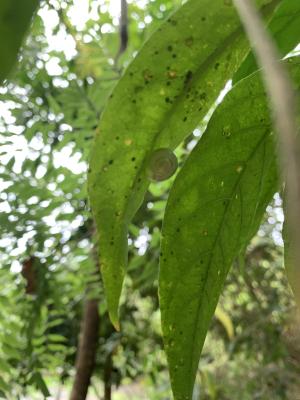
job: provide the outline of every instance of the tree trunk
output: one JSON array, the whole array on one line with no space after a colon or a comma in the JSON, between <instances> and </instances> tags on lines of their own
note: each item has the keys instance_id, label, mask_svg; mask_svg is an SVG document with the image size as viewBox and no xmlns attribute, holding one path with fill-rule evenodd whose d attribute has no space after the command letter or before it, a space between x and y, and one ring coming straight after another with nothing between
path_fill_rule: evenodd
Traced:
<instances>
[{"instance_id":1,"label":"tree trunk","mask_svg":"<svg viewBox=\"0 0 300 400\"><path fill-rule=\"evenodd\" d=\"M76 373L70 398L70 400L85 400L87 395L90 382L94 367L95 361L96 351L98 343L99 330L100 320L98 310L98 300L86 300L83 321L81 329L80 342L77 354L76 363Z\"/></svg>"},{"instance_id":2,"label":"tree trunk","mask_svg":"<svg viewBox=\"0 0 300 400\"><path fill-rule=\"evenodd\" d=\"M109 354L106 359L104 369L104 400L111 400L111 390L112 384L111 380L112 376L112 367L113 369L112 360L112 356L113 355Z\"/></svg>"}]
</instances>

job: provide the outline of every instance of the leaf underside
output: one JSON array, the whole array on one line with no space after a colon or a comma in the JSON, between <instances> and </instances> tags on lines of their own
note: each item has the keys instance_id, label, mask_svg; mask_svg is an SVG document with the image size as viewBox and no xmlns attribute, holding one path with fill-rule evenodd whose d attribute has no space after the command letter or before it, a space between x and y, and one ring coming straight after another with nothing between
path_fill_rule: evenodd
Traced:
<instances>
[{"instance_id":1,"label":"leaf underside","mask_svg":"<svg viewBox=\"0 0 300 400\"><path fill-rule=\"evenodd\" d=\"M1 59L0 64L0 83L6 78L16 61L18 51L22 43L23 38L30 24L31 18L39 3L39 0L1 0L0 5L0 55Z\"/></svg>"},{"instance_id":2,"label":"leaf underside","mask_svg":"<svg viewBox=\"0 0 300 400\"><path fill-rule=\"evenodd\" d=\"M258 228L265 209L277 187L277 170L271 123L266 97L258 74L253 74L235 86L215 112L203 136L178 175L171 190L164 218L160 265L159 290L163 335L169 366L172 386L175 400L191 400L198 362L208 328L229 269L234 259L245 247ZM296 81L300 84L300 68L297 60L290 59L291 69Z\"/></svg>"},{"instance_id":3,"label":"leaf underside","mask_svg":"<svg viewBox=\"0 0 300 400\"><path fill-rule=\"evenodd\" d=\"M281 55L283 56L295 48L299 44L300 36L300 4L299 0L284 0L275 12L269 25L268 29L274 40ZM253 52L250 52L234 76L233 81L235 83L249 75L258 69Z\"/></svg>"},{"instance_id":4,"label":"leaf underside","mask_svg":"<svg viewBox=\"0 0 300 400\"><path fill-rule=\"evenodd\" d=\"M147 173L147 165L153 151L160 148L175 148L197 125L205 115L226 83L237 69L249 49L237 15L231 3L220 0L189 0L163 24L152 36L139 53L115 88L103 113L92 150L88 181L90 203L93 211L99 237L99 248L100 262L110 317L115 327L119 328L118 315L118 304L127 262L127 231L128 225L139 207L149 184ZM261 0L257 2L262 8L264 15L271 15L279 0Z\"/></svg>"}]
</instances>

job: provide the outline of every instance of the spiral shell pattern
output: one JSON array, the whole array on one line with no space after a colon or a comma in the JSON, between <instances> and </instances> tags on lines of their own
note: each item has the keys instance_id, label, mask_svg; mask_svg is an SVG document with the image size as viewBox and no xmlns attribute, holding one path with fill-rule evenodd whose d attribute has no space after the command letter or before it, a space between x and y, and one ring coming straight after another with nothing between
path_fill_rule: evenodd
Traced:
<instances>
[{"instance_id":1,"label":"spiral shell pattern","mask_svg":"<svg viewBox=\"0 0 300 400\"><path fill-rule=\"evenodd\" d=\"M178 167L178 163L177 158L173 152L173 151L167 148L162 148L154 151L150 158L148 169L148 175L151 180L156 181L163 181L169 179L176 171Z\"/></svg>"}]
</instances>

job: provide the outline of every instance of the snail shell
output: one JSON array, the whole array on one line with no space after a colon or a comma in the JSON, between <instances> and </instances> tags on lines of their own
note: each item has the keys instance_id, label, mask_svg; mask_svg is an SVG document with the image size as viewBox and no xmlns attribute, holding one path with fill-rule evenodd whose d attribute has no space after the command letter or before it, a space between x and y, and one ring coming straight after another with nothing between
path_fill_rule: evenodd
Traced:
<instances>
[{"instance_id":1,"label":"snail shell","mask_svg":"<svg viewBox=\"0 0 300 400\"><path fill-rule=\"evenodd\" d=\"M158 181L163 181L171 177L176 171L178 167L178 162L176 157L174 153L170 149L166 148L162 148L154 151L150 158L148 169L148 175L151 180Z\"/></svg>"}]
</instances>

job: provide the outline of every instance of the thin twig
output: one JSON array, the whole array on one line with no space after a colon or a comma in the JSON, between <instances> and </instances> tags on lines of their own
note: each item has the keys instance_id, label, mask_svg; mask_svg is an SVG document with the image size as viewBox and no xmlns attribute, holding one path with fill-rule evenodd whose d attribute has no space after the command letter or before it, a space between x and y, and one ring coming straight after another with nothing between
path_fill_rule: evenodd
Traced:
<instances>
[{"instance_id":1,"label":"thin twig","mask_svg":"<svg viewBox=\"0 0 300 400\"><path fill-rule=\"evenodd\" d=\"M300 266L300 145L298 131L298 119L297 108L299 103L291 81L282 62L280 62L280 56L271 38L265 28L257 10L251 0L233 0L236 8L239 14L257 58L258 62L262 68L262 75L269 98L273 114L274 124L277 131L279 160L281 164L281 170L282 178L286 185L287 212L288 218L288 228L291 241L291 251L295 266L295 276L296 280L295 285L298 287L299 283L296 276L300 276L299 270Z\"/></svg>"},{"instance_id":2,"label":"thin twig","mask_svg":"<svg viewBox=\"0 0 300 400\"><path fill-rule=\"evenodd\" d=\"M121 8L120 21L119 30L120 42L119 49L114 61L114 63L116 66L120 57L125 51L127 49L128 41L128 9L127 0L121 0Z\"/></svg>"}]
</instances>

